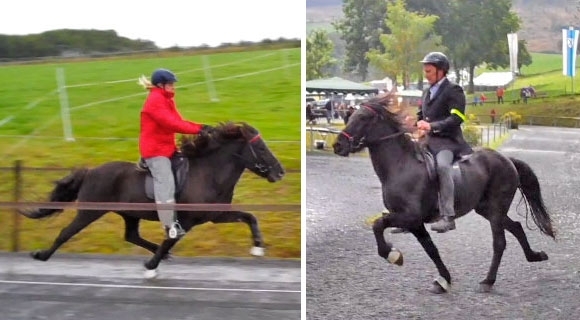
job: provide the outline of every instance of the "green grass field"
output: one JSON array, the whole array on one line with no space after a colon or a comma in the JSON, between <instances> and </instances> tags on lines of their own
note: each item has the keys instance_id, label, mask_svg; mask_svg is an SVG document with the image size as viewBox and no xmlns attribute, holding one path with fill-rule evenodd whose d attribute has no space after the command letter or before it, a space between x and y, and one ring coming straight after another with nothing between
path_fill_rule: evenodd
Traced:
<instances>
[{"instance_id":1,"label":"green grass field","mask_svg":"<svg viewBox=\"0 0 580 320\"><path fill-rule=\"evenodd\" d=\"M578 81L579 74L572 79L562 75L562 54L554 54L532 53L533 64L522 68L522 75L517 77L515 82L505 90L505 104L487 103L483 106L471 106L472 95L468 95L467 99L468 103L466 113L477 114L484 123L489 121L488 113L493 107L499 115L509 111L517 112L523 116L523 123L529 123L530 118L537 124L553 125L553 117L580 117L580 110L578 106L580 102L580 81ZM535 90L548 96L529 100L528 104L518 103L513 105L512 100L519 99L519 90L530 85L534 86ZM558 120L557 125L564 126L575 126L577 122L572 119ZM485 92L489 100L495 101L495 92ZM572 94L572 84L574 88L574 94Z\"/></svg>"},{"instance_id":2,"label":"green grass field","mask_svg":"<svg viewBox=\"0 0 580 320\"><path fill-rule=\"evenodd\" d=\"M204 57L200 55L177 55L172 57L111 59L26 65L6 65L0 67L0 81L5 84L0 88L0 151L0 167L11 167L15 160L22 160L25 167L49 167L68 168L76 166L95 166L111 160L137 161L138 155L137 141L140 111L147 92L137 84L137 78L143 74L149 76L154 69L161 67L170 69L178 75L176 102L183 117L196 122L211 124L226 121L245 121L259 130L270 148L289 172L281 182L272 184L250 173L244 174L235 195L234 203L247 204L300 204L300 139L301 135L300 48L282 50L271 50L214 54L206 56L216 95L209 89L204 64ZM243 224L206 225L193 229L173 251L178 255L213 255L246 256L251 243L249 229ZM127 243L122 238L124 226L121 219L112 213L80 233L61 248L61 252L89 252L131 254L145 254L144 250ZM300 212L256 212L268 247L267 255L271 257L300 258ZM72 217L72 212L65 211L61 216L42 221L22 220L22 251L48 247L61 229ZM24 171L23 201L44 201L52 187L51 182L67 174L66 172ZM56 68L64 68L74 142L65 142L56 77ZM11 242L9 236L12 229L12 211L0 209L0 250L9 250ZM13 197L13 177L11 171L1 170L0 175L0 201L11 201ZM159 222L144 222L141 233L147 238L160 241L163 236Z\"/></svg>"}]
</instances>

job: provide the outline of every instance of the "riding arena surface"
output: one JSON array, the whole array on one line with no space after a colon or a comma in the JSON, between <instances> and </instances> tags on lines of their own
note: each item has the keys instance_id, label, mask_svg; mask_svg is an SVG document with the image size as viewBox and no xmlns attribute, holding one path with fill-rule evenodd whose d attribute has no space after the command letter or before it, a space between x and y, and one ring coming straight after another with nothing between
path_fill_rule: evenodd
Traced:
<instances>
[{"instance_id":1,"label":"riding arena surface","mask_svg":"<svg viewBox=\"0 0 580 320\"><path fill-rule=\"evenodd\" d=\"M323 319L532 319L580 319L580 313L580 210L580 129L520 126L498 151L527 162L538 176L544 201L552 217L557 234L556 242L540 233L529 216L526 224L524 204L519 204L521 197L518 190L509 212L511 218L522 223L532 249L546 252L549 257L548 261L528 263L516 238L506 232L507 246L500 266L496 283L490 293L478 292L478 283L485 278L492 258L492 237L489 223L473 212L457 220L457 229L443 234L433 232L427 227L452 277L452 286L449 293L437 295L428 291L437 273L435 266L412 234L391 234L388 228L384 234L404 256L404 266L392 265L377 255L376 244L370 222L382 211L381 186L368 157L308 156L306 160L307 173L306 201L307 255L306 264L306 311L308 320Z\"/></svg>"},{"instance_id":2,"label":"riding arena surface","mask_svg":"<svg viewBox=\"0 0 580 320\"><path fill-rule=\"evenodd\" d=\"M48 262L35 261L23 253L14 254L2 253L0 259L0 320L63 319L103 320L194 319L279 319L300 319L300 261L259 259L211 258L176 258L163 264L158 278L150 280L143 279L143 262L147 257L132 257L113 255L66 255L57 254Z\"/></svg>"}]
</instances>

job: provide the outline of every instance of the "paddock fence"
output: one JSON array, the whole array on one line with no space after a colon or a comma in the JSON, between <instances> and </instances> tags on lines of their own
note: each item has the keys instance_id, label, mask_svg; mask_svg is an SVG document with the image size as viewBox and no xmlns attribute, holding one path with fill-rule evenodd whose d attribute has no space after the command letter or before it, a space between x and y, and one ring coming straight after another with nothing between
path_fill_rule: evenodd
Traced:
<instances>
[{"instance_id":1,"label":"paddock fence","mask_svg":"<svg viewBox=\"0 0 580 320\"><path fill-rule=\"evenodd\" d=\"M118 210L129 211L136 211L164 209L172 209L178 211L212 211L218 213L232 211L263 212L276 213L301 213L301 204L292 203L286 204L244 204L226 203L188 204L180 203L159 205L154 203L92 202L60 202L36 201L31 198L46 198L54 186L50 181L56 181L71 172L74 168L54 167L26 167L21 160L16 160L13 166L0 167L0 197L0 220L5 238L0 241L10 241L6 246L10 252L20 252L22 247L23 216L18 212L22 210L37 209L43 208L50 209L76 210L81 209L114 211ZM286 174L299 174L301 170L289 169ZM60 225L59 229L64 226ZM30 190L34 190L31 194Z\"/></svg>"}]
</instances>

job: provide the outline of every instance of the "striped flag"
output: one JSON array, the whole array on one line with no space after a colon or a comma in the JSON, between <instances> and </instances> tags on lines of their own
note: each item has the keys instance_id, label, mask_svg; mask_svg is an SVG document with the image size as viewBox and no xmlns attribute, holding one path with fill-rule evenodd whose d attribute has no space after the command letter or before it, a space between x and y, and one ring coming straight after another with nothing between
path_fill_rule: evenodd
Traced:
<instances>
[{"instance_id":1,"label":"striped flag","mask_svg":"<svg viewBox=\"0 0 580 320\"><path fill-rule=\"evenodd\" d=\"M563 42L562 43L563 65L563 75L567 76L574 77L576 72L576 56L579 34L579 30L575 30L573 27L569 27L569 29L562 29Z\"/></svg>"}]
</instances>

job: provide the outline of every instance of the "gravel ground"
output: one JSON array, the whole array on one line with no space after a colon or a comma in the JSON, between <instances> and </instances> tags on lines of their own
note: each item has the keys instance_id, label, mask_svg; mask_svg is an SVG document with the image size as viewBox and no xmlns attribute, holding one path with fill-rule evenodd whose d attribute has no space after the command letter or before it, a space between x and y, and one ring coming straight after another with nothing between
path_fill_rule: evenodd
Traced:
<instances>
[{"instance_id":1,"label":"gravel ground","mask_svg":"<svg viewBox=\"0 0 580 320\"><path fill-rule=\"evenodd\" d=\"M401 267L389 264L376 254L376 245L368 219L382 210L380 184L372 169L370 159L363 157L307 156L307 181L306 195L307 254L307 319L572 319L580 319L580 198L578 194L580 187L580 129L521 126L500 149L503 153L526 161L534 170L540 181L544 200L553 218L558 234L556 242L540 233L530 219L528 223L532 230L525 227L524 207L517 205L520 198L518 191L508 215L522 223L533 250L547 252L549 261L528 263L515 237L506 232L507 243L495 286L491 293L479 293L478 282L484 279L491 262L492 246L491 231L488 222L473 212L458 220L456 230L445 234L431 234L454 281L450 294L434 295L427 291L437 274L435 266L411 234L385 234L404 255L406 263Z\"/></svg>"}]
</instances>

